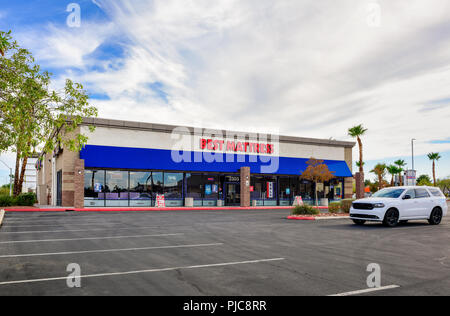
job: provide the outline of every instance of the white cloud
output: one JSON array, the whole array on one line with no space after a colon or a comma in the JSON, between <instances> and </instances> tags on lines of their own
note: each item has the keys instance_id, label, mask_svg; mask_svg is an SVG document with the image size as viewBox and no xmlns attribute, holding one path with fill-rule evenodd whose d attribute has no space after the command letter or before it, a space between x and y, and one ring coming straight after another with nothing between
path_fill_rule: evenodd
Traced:
<instances>
[{"instance_id":1,"label":"white cloud","mask_svg":"<svg viewBox=\"0 0 450 316\"><path fill-rule=\"evenodd\" d=\"M370 159L409 155L410 138L417 138L417 155L433 151L450 151L450 144L428 144L430 140L442 139L450 136L450 104L422 110L433 100L450 98L449 86L450 82L450 14L448 0L357 1L353 0L331 1L211 0L119 0L115 1L95 0L96 4L110 17L112 24L85 24L79 32L50 28L38 52L39 56L53 66L85 68L89 65L106 62L87 58L96 48L115 34L129 38L125 55L110 62L122 64L102 72L67 73L72 77L85 83L89 88L109 95L111 100L95 101L103 117L139 120L187 125L202 122L207 126L249 130L279 129L283 133L309 137L349 139L346 134L348 127L361 123L369 128L365 143L365 158ZM373 29L367 25L367 4L378 1L381 8L381 26ZM167 104L148 84L160 82L167 97Z\"/></svg>"}]
</instances>

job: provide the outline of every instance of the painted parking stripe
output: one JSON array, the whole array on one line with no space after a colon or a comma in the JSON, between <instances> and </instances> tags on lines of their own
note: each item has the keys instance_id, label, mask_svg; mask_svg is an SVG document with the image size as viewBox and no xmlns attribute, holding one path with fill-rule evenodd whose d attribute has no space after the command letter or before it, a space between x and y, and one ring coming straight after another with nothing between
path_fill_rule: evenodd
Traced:
<instances>
[{"instance_id":1,"label":"painted parking stripe","mask_svg":"<svg viewBox=\"0 0 450 316\"><path fill-rule=\"evenodd\" d=\"M341 293L340 294L328 295L331 296L349 296L362 294L380 291L398 288L401 287L398 285L388 285L390 286L385 286L376 288L372 288L361 290L354 291Z\"/></svg>"},{"instance_id":2,"label":"painted parking stripe","mask_svg":"<svg viewBox=\"0 0 450 316\"><path fill-rule=\"evenodd\" d=\"M143 270L120 272L85 275L82 275L78 278L86 278L105 277L126 275L141 274L157 272L165 272L177 270L199 269L204 268L209 268L231 266L245 264L255 264L260 263L280 261L285 260L285 258L273 258L269 259L263 259L233 262L219 263L213 264L199 265L185 266L164 268ZM67 280L67 276L62 277L48 278L39 279L35 279L12 281L0 282L0 286L6 285L19 284L29 283L44 282L62 280Z\"/></svg>"},{"instance_id":3,"label":"painted parking stripe","mask_svg":"<svg viewBox=\"0 0 450 316\"><path fill-rule=\"evenodd\" d=\"M173 233L171 234L161 234L143 235L121 236L96 237L81 238L63 239L47 239L39 240L41 239L34 240L30 240L10 241L6 241L0 242L0 244L4 244L25 243L29 243L50 242L56 242L71 241L90 240L94 240L115 239L138 238L155 237L159 237L174 236L185 235L182 233Z\"/></svg>"},{"instance_id":4,"label":"painted parking stripe","mask_svg":"<svg viewBox=\"0 0 450 316\"><path fill-rule=\"evenodd\" d=\"M38 225L10 225L6 226L7 228L11 227L16 228L43 227L62 227L66 225L75 226L96 226L113 225L123 225L123 223L103 223L99 222L98 224L94 223L82 223L78 224L72 223L64 223L58 224L44 225L46 224Z\"/></svg>"},{"instance_id":5,"label":"painted parking stripe","mask_svg":"<svg viewBox=\"0 0 450 316\"><path fill-rule=\"evenodd\" d=\"M56 233L77 232L84 232L95 231L116 230L136 230L147 229L156 228L156 226L149 226L145 227L141 227L113 228L91 229L87 229L69 230L60 230L40 231L26 231L14 232L6 231L0 232L0 234L4 235L7 234L29 234L34 233L32 234L45 233Z\"/></svg>"},{"instance_id":6,"label":"painted parking stripe","mask_svg":"<svg viewBox=\"0 0 450 316\"><path fill-rule=\"evenodd\" d=\"M219 246L224 244L222 243L212 243L208 244L197 244L183 245L163 246L159 246L136 248L110 249L81 251L62 252L48 253L23 254L11 255L0 255L0 259L9 258L25 257L48 256L62 255L81 254L85 254L115 252L138 251L148 250L167 249L187 248L206 247Z\"/></svg>"}]
</instances>

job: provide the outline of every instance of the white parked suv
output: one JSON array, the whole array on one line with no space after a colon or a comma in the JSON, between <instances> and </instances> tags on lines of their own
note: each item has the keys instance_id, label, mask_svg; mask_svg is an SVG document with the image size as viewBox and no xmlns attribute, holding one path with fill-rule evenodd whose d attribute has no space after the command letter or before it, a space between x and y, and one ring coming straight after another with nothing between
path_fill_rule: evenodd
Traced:
<instances>
[{"instance_id":1,"label":"white parked suv","mask_svg":"<svg viewBox=\"0 0 450 316\"><path fill-rule=\"evenodd\" d=\"M400 222L406 222L410 220L422 220L427 219L431 225L437 225L441 223L442 217L447 215L448 209L446 198L439 188L433 187L417 186L392 187L383 189L377 192L371 197L354 201L350 210L350 217L356 225L363 225L368 221L382 222L389 227L394 227Z\"/></svg>"}]
</instances>

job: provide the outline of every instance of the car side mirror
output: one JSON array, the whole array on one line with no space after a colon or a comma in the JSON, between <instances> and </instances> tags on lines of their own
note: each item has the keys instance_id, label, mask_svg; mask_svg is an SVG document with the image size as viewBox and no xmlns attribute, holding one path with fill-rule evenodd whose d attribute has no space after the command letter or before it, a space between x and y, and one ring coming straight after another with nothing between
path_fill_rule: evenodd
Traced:
<instances>
[{"instance_id":1,"label":"car side mirror","mask_svg":"<svg viewBox=\"0 0 450 316\"><path fill-rule=\"evenodd\" d=\"M411 195L408 194L404 196L403 199L406 200L413 198L411 196Z\"/></svg>"}]
</instances>

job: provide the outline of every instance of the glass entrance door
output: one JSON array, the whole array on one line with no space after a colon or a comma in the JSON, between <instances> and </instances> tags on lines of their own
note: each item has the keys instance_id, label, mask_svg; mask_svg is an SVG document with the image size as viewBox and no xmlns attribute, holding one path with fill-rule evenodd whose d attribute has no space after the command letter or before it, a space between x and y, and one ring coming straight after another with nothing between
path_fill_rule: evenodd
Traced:
<instances>
[{"instance_id":1,"label":"glass entrance door","mask_svg":"<svg viewBox=\"0 0 450 316\"><path fill-rule=\"evenodd\" d=\"M224 184L225 198L225 205L228 206L240 206L240 183L235 183L227 182Z\"/></svg>"}]
</instances>

